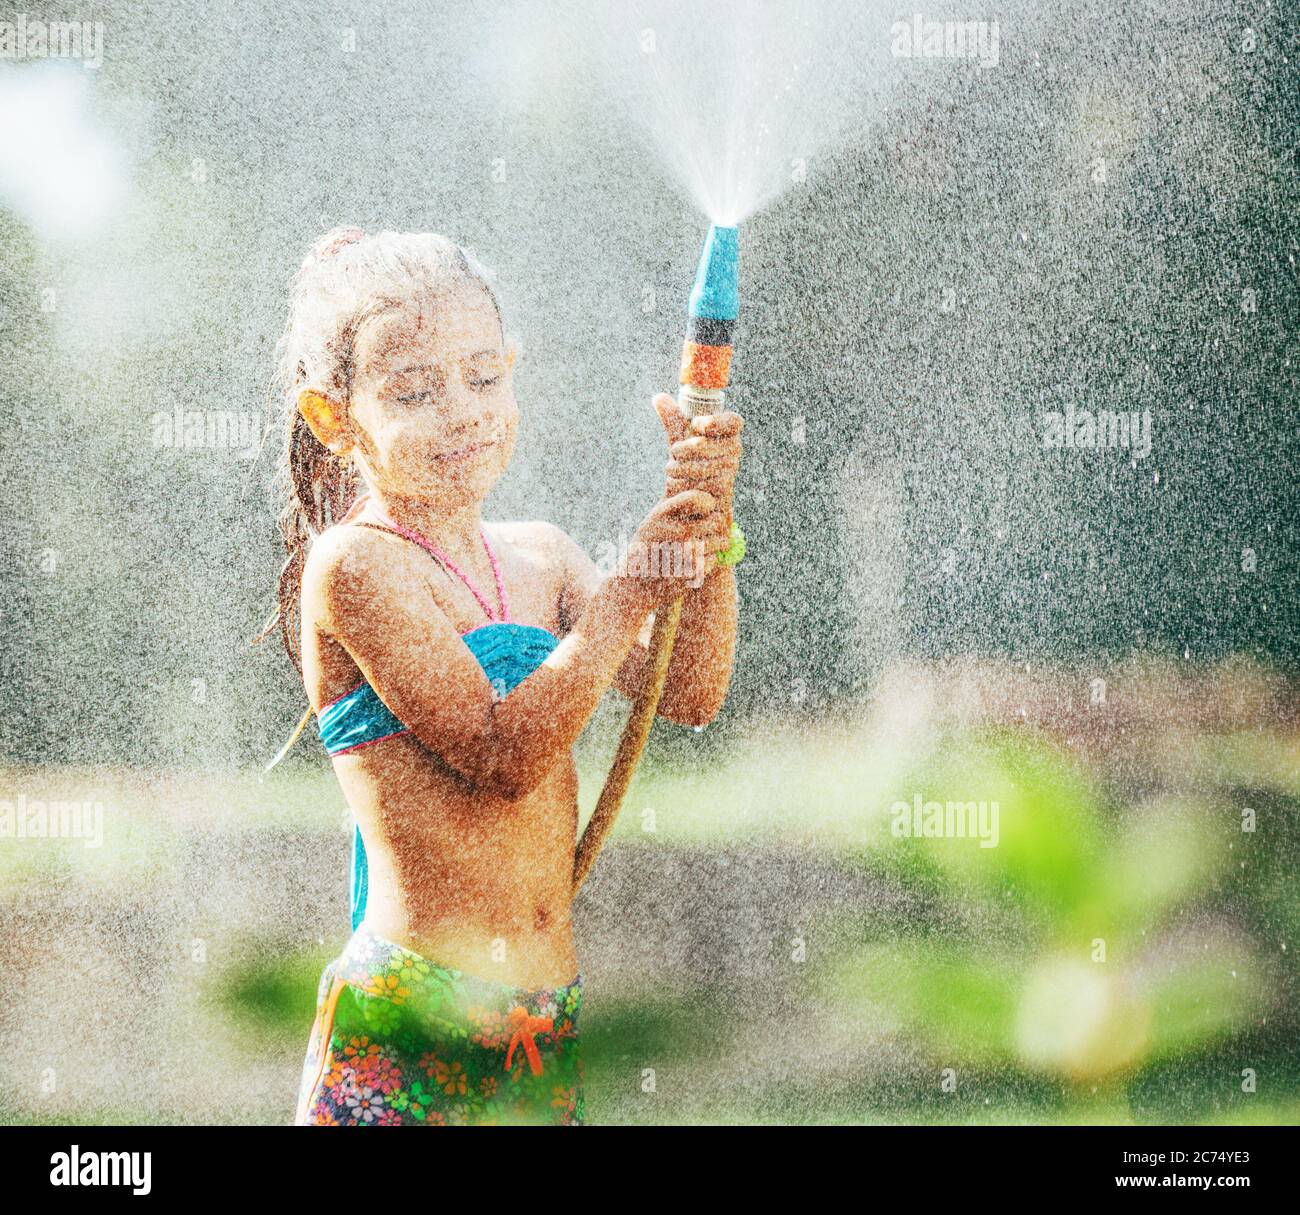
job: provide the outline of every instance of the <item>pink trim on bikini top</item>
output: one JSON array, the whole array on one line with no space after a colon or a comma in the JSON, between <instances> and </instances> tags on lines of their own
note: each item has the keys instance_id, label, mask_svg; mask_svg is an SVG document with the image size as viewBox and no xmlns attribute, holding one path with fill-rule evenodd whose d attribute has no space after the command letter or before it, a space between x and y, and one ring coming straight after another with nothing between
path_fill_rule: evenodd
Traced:
<instances>
[{"instance_id":1,"label":"pink trim on bikini top","mask_svg":"<svg viewBox=\"0 0 1300 1215\"><path fill-rule=\"evenodd\" d=\"M500 617L496 616L486 598L453 560L413 529L407 528L390 519L371 503L369 495L361 495L339 523L344 524L350 523L368 504L376 522L385 528L420 546L451 572L456 575L475 597L492 623L509 622L509 609L508 598L499 562L489 543L484 531L480 528L480 537L492 566L500 608Z\"/></svg>"}]
</instances>

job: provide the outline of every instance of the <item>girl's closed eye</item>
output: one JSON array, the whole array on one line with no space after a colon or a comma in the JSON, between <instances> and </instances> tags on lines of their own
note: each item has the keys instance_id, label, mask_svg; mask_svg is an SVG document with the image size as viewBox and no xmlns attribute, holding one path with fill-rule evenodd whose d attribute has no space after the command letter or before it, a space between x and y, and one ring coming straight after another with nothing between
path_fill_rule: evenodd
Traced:
<instances>
[{"instance_id":1,"label":"girl's closed eye","mask_svg":"<svg viewBox=\"0 0 1300 1215\"><path fill-rule=\"evenodd\" d=\"M488 357L480 357L479 361L472 362L466 370L466 382L475 389L484 390L492 387L501 382L504 372L499 359Z\"/></svg>"},{"instance_id":2,"label":"girl's closed eye","mask_svg":"<svg viewBox=\"0 0 1300 1215\"><path fill-rule=\"evenodd\" d=\"M397 402L405 404L419 404L433 401L444 386L441 377L431 372L406 372L393 377L388 386L389 393Z\"/></svg>"}]
</instances>

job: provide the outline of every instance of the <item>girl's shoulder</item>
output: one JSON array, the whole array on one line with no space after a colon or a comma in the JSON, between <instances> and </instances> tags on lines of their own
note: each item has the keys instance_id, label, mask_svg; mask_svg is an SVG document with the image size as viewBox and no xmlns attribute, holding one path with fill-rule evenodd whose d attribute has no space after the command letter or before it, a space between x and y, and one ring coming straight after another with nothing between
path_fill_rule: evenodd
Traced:
<instances>
[{"instance_id":1,"label":"girl's shoulder","mask_svg":"<svg viewBox=\"0 0 1300 1215\"><path fill-rule=\"evenodd\" d=\"M347 570L357 571L373 566L378 569L387 567L389 562L382 560L384 554L409 547L406 543L377 528L347 524L335 524L314 538L307 555L305 573L313 573L318 577Z\"/></svg>"},{"instance_id":2,"label":"girl's shoulder","mask_svg":"<svg viewBox=\"0 0 1300 1215\"><path fill-rule=\"evenodd\" d=\"M381 584L400 585L403 580L404 549L411 546L388 536L378 529L340 524L327 529L314 539L308 552L303 570L301 597L304 618L324 619L330 617L341 602L370 594Z\"/></svg>"}]
</instances>

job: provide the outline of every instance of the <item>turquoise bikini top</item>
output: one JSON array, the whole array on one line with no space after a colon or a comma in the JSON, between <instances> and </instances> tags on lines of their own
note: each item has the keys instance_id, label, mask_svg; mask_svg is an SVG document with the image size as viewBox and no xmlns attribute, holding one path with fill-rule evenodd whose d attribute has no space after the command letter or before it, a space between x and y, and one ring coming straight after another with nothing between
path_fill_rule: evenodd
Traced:
<instances>
[{"instance_id":1,"label":"turquoise bikini top","mask_svg":"<svg viewBox=\"0 0 1300 1215\"><path fill-rule=\"evenodd\" d=\"M362 524L393 532L418 544L469 587L489 617L489 622L461 633L462 640L476 658L499 697L504 697L537 669L560 641L545 628L509 621L507 596L499 565L485 534L479 533L493 568L500 605L500 619L494 619L494 613L480 592L454 562L417 533L393 522L371 508L379 523ZM325 749L332 757L410 732L365 680L323 708L318 715L318 730ZM368 891L368 865L360 828L354 827L351 869L351 925L354 932L364 918ZM347 518L361 505L360 501Z\"/></svg>"}]
</instances>

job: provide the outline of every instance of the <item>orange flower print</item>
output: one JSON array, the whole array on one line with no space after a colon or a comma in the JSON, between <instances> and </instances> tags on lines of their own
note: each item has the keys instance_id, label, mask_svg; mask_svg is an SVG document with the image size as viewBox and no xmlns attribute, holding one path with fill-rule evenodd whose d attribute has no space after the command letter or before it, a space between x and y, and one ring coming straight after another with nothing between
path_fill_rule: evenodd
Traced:
<instances>
[{"instance_id":1,"label":"orange flower print","mask_svg":"<svg viewBox=\"0 0 1300 1215\"><path fill-rule=\"evenodd\" d=\"M552 1090L553 1098L550 1105L554 1108L567 1109L571 1114L576 1105L576 1090L571 1087L557 1086Z\"/></svg>"},{"instance_id":2,"label":"orange flower print","mask_svg":"<svg viewBox=\"0 0 1300 1215\"><path fill-rule=\"evenodd\" d=\"M352 1038L344 1048L345 1065L355 1068L362 1068L380 1052L380 1044L371 1042L369 1038L365 1036Z\"/></svg>"},{"instance_id":3,"label":"orange flower print","mask_svg":"<svg viewBox=\"0 0 1300 1215\"><path fill-rule=\"evenodd\" d=\"M409 987L403 985L401 978L397 973L386 972L370 975L362 989L366 994L391 1000L394 1004L401 1005L411 995Z\"/></svg>"},{"instance_id":4,"label":"orange flower print","mask_svg":"<svg viewBox=\"0 0 1300 1215\"><path fill-rule=\"evenodd\" d=\"M330 1068L324 1078L323 1083L328 1090L334 1088L342 1083L345 1077L345 1061L336 1055L332 1055Z\"/></svg>"},{"instance_id":5,"label":"orange flower print","mask_svg":"<svg viewBox=\"0 0 1300 1215\"><path fill-rule=\"evenodd\" d=\"M466 1083L466 1073L463 1065L459 1061L448 1064L439 1062L435 1066L433 1079L436 1085L449 1095L465 1096L467 1090Z\"/></svg>"}]
</instances>

